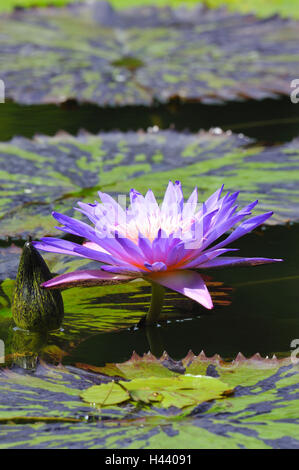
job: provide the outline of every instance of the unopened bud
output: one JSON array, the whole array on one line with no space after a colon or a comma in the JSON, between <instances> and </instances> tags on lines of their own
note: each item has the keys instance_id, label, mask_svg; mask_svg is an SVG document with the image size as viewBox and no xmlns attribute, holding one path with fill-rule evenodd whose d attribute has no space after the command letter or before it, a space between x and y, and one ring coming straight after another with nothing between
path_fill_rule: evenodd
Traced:
<instances>
[{"instance_id":1,"label":"unopened bud","mask_svg":"<svg viewBox=\"0 0 299 470\"><path fill-rule=\"evenodd\" d=\"M12 309L13 318L17 326L23 329L33 331L41 331L54 330L59 328L62 322L64 314L63 300L60 291L41 288L42 283L50 280L52 276L43 258L33 246L30 242L26 242L24 246L18 270L15 289L13 298Z\"/></svg>"}]
</instances>

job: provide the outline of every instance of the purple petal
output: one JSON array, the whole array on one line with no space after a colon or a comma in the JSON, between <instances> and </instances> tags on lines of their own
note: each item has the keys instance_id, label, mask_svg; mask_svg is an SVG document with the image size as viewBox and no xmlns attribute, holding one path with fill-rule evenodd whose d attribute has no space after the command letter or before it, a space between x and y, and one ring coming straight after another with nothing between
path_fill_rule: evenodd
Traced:
<instances>
[{"instance_id":1,"label":"purple petal","mask_svg":"<svg viewBox=\"0 0 299 470\"><path fill-rule=\"evenodd\" d=\"M229 243L231 243L239 238L243 236L265 222L268 218L272 216L273 212L267 212L269 213L262 214L251 218L243 222L224 240L218 244L213 247L214 249L223 247ZM237 218L242 211L239 211L236 215ZM242 212L241 217L247 214Z\"/></svg>"},{"instance_id":2,"label":"purple petal","mask_svg":"<svg viewBox=\"0 0 299 470\"><path fill-rule=\"evenodd\" d=\"M59 289L72 287L77 286L88 286L108 284L116 284L129 281L133 277L111 273L106 272L101 270L87 270L85 271L77 271L61 275L54 278L42 284L41 283L42 287L51 288L59 288Z\"/></svg>"},{"instance_id":3,"label":"purple petal","mask_svg":"<svg viewBox=\"0 0 299 470\"><path fill-rule=\"evenodd\" d=\"M155 273L145 276L155 282L180 293L190 298L203 305L205 308L210 309L213 307L213 303L207 288L201 276L197 272L189 270L182 271L171 271Z\"/></svg>"},{"instance_id":4,"label":"purple petal","mask_svg":"<svg viewBox=\"0 0 299 470\"><path fill-rule=\"evenodd\" d=\"M115 201L111 196L105 193L103 193L99 191L98 193L101 200L104 205L109 205L113 207L115 212L121 220L125 220L125 213L124 209L120 206L120 204Z\"/></svg>"},{"instance_id":5,"label":"purple petal","mask_svg":"<svg viewBox=\"0 0 299 470\"><path fill-rule=\"evenodd\" d=\"M148 190L145 196L145 202L147 207L148 213L156 213L160 211L159 206L152 190Z\"/></svg>"},{"instance_id":6,"label":"purple petal","mask_svg":"<svg viewBox=\"0 0 299 470\"><path fill-rule=\"evenodd\" d=\"M172 242L167 248L167 255L165 261L166 265L169 266L173 266L180 262L183 258L188 252L189 251L185 249L184 242L177 238L174 238Z\"/></svg>"},{"instance_id":7,"label":"purple petal","mask_svg":"<svg viewBox=\"0 0 299 470\"><path fill-rule=\"evenodd\" d=\"M228 257L218 258L201 264L198 268L209 268L226 267L239 265L240 266L252 266L271 263L276 262L281 262L284 260L280 259L257 258Z\"/></svg>"},{"instance_id":8,"label":"purple petal","mask_svg":"<svg viewBox=\"0 0 299 470\"><path fill-rule=\"evenodd\" d=\"M129 265L130 266L118 266L106 265L102 265L100 269L106 272L121 274L127 275L135 278L139 276L142 276L148 272L146 269L144 269Z\"/></svg>"},{"instance_id":9,"label":"purple petal","mask_svg":"<svg viewBox=\"0 0 299 470\"><path fill-rule=\"evenodd\" d=\"M161 229L159 229L159 230L156 237L153 241L152 244L153 254L153 258L156 259L164 260L167 254L166 250L166 246L168 241L168 238L165 232Z\"/></svg>"},{"instance_id":10,"label":"purple petal","mask_svg":"<svg viewBox=\"0 0 299 470\"><path fill-rule=\"evenodd\" d=\"M255 200L255 201L249 204L239 211L238 214L251 212L254 207L258 204L258 200Z\"/></svg>"},{"instance_id":11,"label":"purple petal","mask_svg":"<svg viewBox=\"0 0 299 470\"><path fill-rule=\"evenodd\" d=\"M192 234L192 238L190 241L186 240L185 245L185 249L190 249L203 251L204 247L208 245L206 241L208 239L206 235L210 229L213 218L217 213L218 209L208 213L205 213L206 209L205 204L203 204L203 208L204 214L200 220L196 220L192 225L190 229L190 233Z\"/></svg>"},{"instance_id":12,"label":"purple petal","mask_svg":"<svg viewBox=\"0 0 299 470\"><path fill-rule=\"evenodd\" d=\"M98 243L90 242L84 242L83 245L84 247L89 248L93 250L94 250L106 253L106 254L110 254L109 252L102 247L97 244Z\"/></svg>"},{"instance_id":13,"label":"purple petal","mask_svg":"<svg viewBox=\"0 0 299 470\"><path fill-rule=\"evenodd\" d=\"M152 264L148 263L144 263L144 266L148 269L153 272L166 271L167 269L167 267L165 263L161 262L156 262Z\"/></svg>"},{"instance_id":14,"label":"purple petal","mask_svg":"<svg viewBox=\"0 0 299 470\"><path fill-rule=\"evenodd\" d=\"M75 210L82 213L83 214L88 217L90 221L94 224L98 223L97 222L97 218L95 215L95 208L98 204L97 202L94 204L79 202L77 203L80 208L75 207Z\"/></svg>"},{"instance_id":15,"label":"purple petal","mask_svg":"<svg viewBox=\"0 0 299 470\"><path fill-rule=\"evenodd\" d=\"M76 235L91 239L94 237L94 228L87 224L83 222L65 215L56 212L52 212L52 216L60 223L65 227L56 227L61 230L64 228L68 229L66 230L62 230L73 234Z\"/></svg>"},{"instance_id":16,"label":"purple petal","mask_svg":"<svg viewBox=\"0 0 299 470\"><path fill-rule=\"evenodd\" d=\"M176 198L176 203L178 207L178 209L180 213L183 211L184 201L183 193L181 183L180 181L175 181L174 187Z\"/></svg>"},{"instance_id":17,"label":"purple petal","mask_svg":"<svg viewBox=\"0 0 299 470\"><path fill-rule=\"evenodd\" d=\"M239 215L238 213L229 219L224 221L223 223L220 223L215 227L211 230L209 235L202 245L202 249L206 249L209 245L226 232L234 225L247 215L247 213ZM221 243L216 247L219 248L226 245L226 243Z\"/></svg>"},{"instance_id":18,"label":"purple petal","mask_svg":"<svg viewBox=\"0 0 299 470\"><path fill-rule=\"evenodd\" d=\"M139 265L143 265L144 261L144 257L143 253L139 247L132 241L130 239L121 237L116 231L116 233L117 241L126 252L127 255L134 264L138 263Z\"/></svg>"},{"instance_id":19,"label":"purple petal","mask_svg":"<svg viewBox=\"0 0 299 470\"><path fill-rule=\"evenodd\" d=\"M215 206L220 199L224 186L224 183L220 188L207 199L205 203L208 211L215 209Z\"/></svg>"},{"instance_id":20,"label":"purple petal","mask_svg":"<svg viewBox=\"0 0 299 470\"><path fill-rule=\"evenodd\" d=\"M101 251L97 250L91 249L85 246L78 245L78 246L74 248L74 252L76 252L72 254L78 254L86 258L87 258L104 263L111 264L115 264L117 261L117 264L125 264L122 261L109 254L107 254Z\"/></svg>"},{"instance_id":21,"label":"purple petal","mask_svg":"<svg viewBox=\"0 0 299 470\"><path fill-rule=\"evenodd\" d=\"M33 241L32 243L35 248L38 249L45 251L50 252L65 254L69 254L79 256L83 256L83 255L73 252L75 248L80 246L81 245L75 243L60 239L49 237L45 237L38 241Z\"/></svg>"},{"instance_id":22,"label":"purple petal","mask_svg":"<svg viewBox=\"0 0 299 470\"><path fill-rule=\"evenodd\" d=\"M184 267L186 269L194 268L198 268L201 267L202 263L205 263L219 256L224 253L231 251L238 251L238 249L227 249L223 248L225 249L211 250L204 253L203 253L194 259L188 262Z\"/></svg>"},{"instance_id":23,"label":"purple petal","mask_svg":"<svg viewBox=\"0 0 299 470\"><path fill-rule=\"evenodd\" d=\"M165 215L170 214L173 210L177 209L176 198L176 190L174 185L171 180L169 183L165 192L164 198L161 207L161 213L164 213Z\"/></svg>"},{"instance_id":24,"label":"purple petal","mask_svg":"<svg viewBox=\"0 0 299 470\"><path fill-rule=\"evenodd\" d=\"M138 241L138 245L144 256L144 261L151 263L153 262L153 252L152 243L148 239L144 237L139 234Z\"/></svg>"},{"instance_id":25,"label":"purple petal","mask_svg":"<svg viewBox=\"0 0 299 470\"><path fill-rule=\"evenodd\" d=\"M182 214L183 218L188 218L192 216L194 214L197 207L198 199L198 193L197 186L193 191L189 197L187 201L184 205Z\"/></svg>"}]
</instances>

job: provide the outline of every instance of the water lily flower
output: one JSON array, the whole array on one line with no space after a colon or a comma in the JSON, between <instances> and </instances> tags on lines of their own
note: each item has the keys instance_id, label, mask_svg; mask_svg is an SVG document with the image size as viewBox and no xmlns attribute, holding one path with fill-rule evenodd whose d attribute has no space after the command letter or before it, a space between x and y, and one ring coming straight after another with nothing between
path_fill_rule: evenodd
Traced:
<instances>
[{"instance_id":1,"label":"water lily flower","mask_svg":"<svg viewBox=\"0 0 299 470\"><path fill-rule=\"evenodd\" d=\"M248 218L258 201L253 202L239 210L236 203L239 192L223 194L223 186L213 194L202 204L198 205L198 196L196 187L185 203L180 181L174 183L170 181L166 190L162 204L159 206L152 191L148 190L145 197L133 188L130 192L130 204L128 208L123 208L110 195L99 192L100 201L90 204L79 202L77 210L85 215L94 226L68 216L53 212L53 217L62 225L56 228L66 233L82 237L88 241L82 245L57 238L47 237L33 243L36 248L44 251L74 255L100 262L99 270L82 270L61 275L41 284L46 288L63 288L75 286L111 284L125 282L141 277L152 284L152 300L146 319L147 324L155 323L158 319L162 308L165 288L169 288L194 300L210 310L213 306L212 299L200 272L204 269L245 265L257 265L281 261L280 259L257 258L246 258L234 256L220 256L226 253L236 251L236 248L227 248L228 245L265 222L274 212L269 212ZM239 223L237 227L223 239L217 240Z\"/></svg>"}]
</instances>

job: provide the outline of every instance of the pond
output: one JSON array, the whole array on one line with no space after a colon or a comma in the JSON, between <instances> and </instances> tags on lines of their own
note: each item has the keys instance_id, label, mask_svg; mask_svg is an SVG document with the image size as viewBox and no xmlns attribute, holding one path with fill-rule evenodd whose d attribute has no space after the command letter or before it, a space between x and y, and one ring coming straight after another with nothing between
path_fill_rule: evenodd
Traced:
<instances>
[{"instance_id":1,"label":"pond","mask_svg":"<svg viewBox=\"0 0 299 470\"><path fill-rule=\"evenodd\" d=\"M24 106L8 101L5 107L0 107L0 117L1 123L0 140L5 141L19 135L30 138L37 134L53 135L61 129L75 136L81 128L93 133L104 131L119 130L124 131L144 129L155 126L164 129L172 128L181 131L197 132L201 129L208 130L213 127L219 127L224 130L231 130L236 133L242 133L259 141L271 144L280 142L289 141L298 136L299 120L299 109L291 103L288 97L280 97L275 100L270 99L242 101L216 105L212 104L207 105L199 103L186 102L176 99L167 104L157 104L153 107L144 106L102 107L89 104L79 104L74 100L70 100L60 106L52 105L42 105Z\"/></svg>"}]
</instances>

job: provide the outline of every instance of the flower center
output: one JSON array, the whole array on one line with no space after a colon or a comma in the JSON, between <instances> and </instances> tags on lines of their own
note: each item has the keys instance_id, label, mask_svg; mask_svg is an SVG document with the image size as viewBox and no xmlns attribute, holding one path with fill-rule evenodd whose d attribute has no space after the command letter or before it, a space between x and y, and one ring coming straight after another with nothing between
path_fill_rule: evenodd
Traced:
<instances>
[{"instance_id":1,"label":"flower center","mask_svg":"<svg viewBox=\"0 0 299 470\"><path fill-rule=\"evenodd\" d=\"M118 232L138 245L138 236L141 234L152 242L157 236L160 229L164 232L165 236L168 237L172 234L176 234L179 238L190 230L195 218L194 216L188 218L182 219L181 215L176 216L165 216L163 213L158 215L152 215L133 219L124 224L119 224L115 227Z\"/></svg>"}]
</instances>

